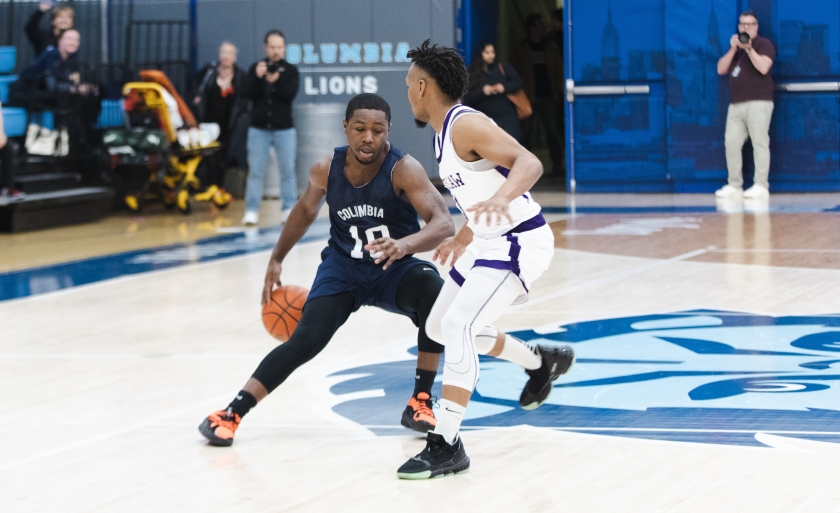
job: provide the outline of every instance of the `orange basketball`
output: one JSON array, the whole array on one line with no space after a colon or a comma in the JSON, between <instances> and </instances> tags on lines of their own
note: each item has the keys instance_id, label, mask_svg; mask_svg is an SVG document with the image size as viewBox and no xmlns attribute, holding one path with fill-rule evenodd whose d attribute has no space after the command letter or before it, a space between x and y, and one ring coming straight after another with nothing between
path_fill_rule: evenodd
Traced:
<instances>
[{"instance_id":1,"label":"orange basketball","mask_svg":"<svg viewBox=\"0 0 840 513\"><path fill-rule=\"evenodd\" d=\"M298 324L302 314L302 310L310 290L297 285L287 285L279 287L271 293L271 301L262 308L262 321L268 333L281 342L286 342L291 336Z\"/></svg>"}]
</instances>

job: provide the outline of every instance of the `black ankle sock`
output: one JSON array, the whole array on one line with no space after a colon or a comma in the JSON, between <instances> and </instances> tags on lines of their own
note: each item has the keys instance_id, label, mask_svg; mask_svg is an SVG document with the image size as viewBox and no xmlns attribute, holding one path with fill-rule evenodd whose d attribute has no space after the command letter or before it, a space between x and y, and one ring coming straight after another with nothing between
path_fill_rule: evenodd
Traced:
<instances>
[{"instance_id":1,"label":"black ankle sock","mask_svg":"<svg viewBox=\"0 0 840 513\"><path fill-rule=\"evenodd\" d=\"M416 368L414 396L415 397L421 392L426 392L431 397L432 388L437 372L435 371L424 370Z\"/></svg>"},{"instance_id":2,"label":"black ankle sock","mask_svg":"<svg viewBox=\"0 0 840 513\"><path fill-rule=\"evenodd\" d=\"M243 416L248 413L250 409L257 405L257 401L253 395L242 389L237 395L233 401L229 404L228 408L239 415Z\"/></svg>"}]
</instances>

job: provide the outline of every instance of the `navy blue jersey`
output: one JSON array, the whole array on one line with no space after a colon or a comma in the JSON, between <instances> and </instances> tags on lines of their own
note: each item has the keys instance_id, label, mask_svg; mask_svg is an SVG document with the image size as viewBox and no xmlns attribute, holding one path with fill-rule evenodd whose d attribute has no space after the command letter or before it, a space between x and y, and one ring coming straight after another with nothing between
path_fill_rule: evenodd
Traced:
<instances>
[{"instance_id":1,"label":"navy blue jersey","mask_svg":"<svg viewBox=\"0 0 840 513\"><path fill-rule=\"evenodd\" d=\"M391 145L383 163L369 183L358 187L353 186L345 176L345 162L348 146L335 149L329 172L326 200L328 205L331 224L329 246L358 261L372 263L373 260L364 246L376 239L383 237L399 239L419 231L418 214L411 204L399 198L395 192L392 180L392 173L396 164L406 154Z\"/></svg>"}]
</instances>

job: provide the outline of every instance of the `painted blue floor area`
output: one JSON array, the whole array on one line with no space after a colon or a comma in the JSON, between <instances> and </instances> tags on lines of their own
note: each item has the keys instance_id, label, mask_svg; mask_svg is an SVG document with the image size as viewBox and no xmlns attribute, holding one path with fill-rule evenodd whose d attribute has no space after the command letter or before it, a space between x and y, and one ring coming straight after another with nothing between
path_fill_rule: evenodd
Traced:
<instances>
[{"instance_id":1,"label":"painted blue floor area","mask_svg":"<svg viewBox=\"0 0 840 513\"><path fill-rule=\"evenodd\" d=\"M731 311L699 310L558 324L554 332L539 334L531 330L513 332L513 336L542 345L569 343L579 357L572 369L555 383L547 402L531 412L520 408L518 398L528 376L515 364L484 356L480 356L480 377L463 422L463 428L482 429L525 425L596 435L700 443L764 447L759 433L806 440L840 443L840 413L832 385L840 382L837 357L840 338L840 315L825 315L776 317ZM417 350L411 349L404 360L362 366L335 372L331 377L345 378L330 388L332 394L346 398L333 407L333 411L367 427L378 436L405 435L408 431L395 426L410 394ZM439 398L442 368L431 394Z\"/></svg>"},{"instance_id":2,"label":"painted blue floor area","mask_svg":"<svg viewBox=\"0 0 840 513\"><path fill-rule=\"evenodd\" d=\"M260 229L253 229L201 240L191 243L179 244L122 253L0 274L0 301L47 293L125 276L155 271L238 256L272 249L280 236L281 226ZM329 223L327 219L315 221L300 242L326 240L329 234Z\"/></svg>"}]
</instances>

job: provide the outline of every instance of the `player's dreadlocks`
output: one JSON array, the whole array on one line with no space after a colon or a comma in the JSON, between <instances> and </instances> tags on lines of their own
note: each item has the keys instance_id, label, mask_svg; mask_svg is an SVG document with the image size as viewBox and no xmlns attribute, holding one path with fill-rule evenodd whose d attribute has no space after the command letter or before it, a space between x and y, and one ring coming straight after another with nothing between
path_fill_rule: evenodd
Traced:
<instances>
[{"instance_id":1,"label":"player's dreadlocks","mask_svg":"<svg viewBox=\"0 0 840 513\"><path fill-rule=\"evenodd\" d=\"M430 45L430 40L426 39L420 47L410 50L407 55L416 65L427 73L436 81L441 91L451 99L457 101L467 92L468 76L467 69L462 58L455 49L443 46Z\"/></svg>"}]
</instances>

